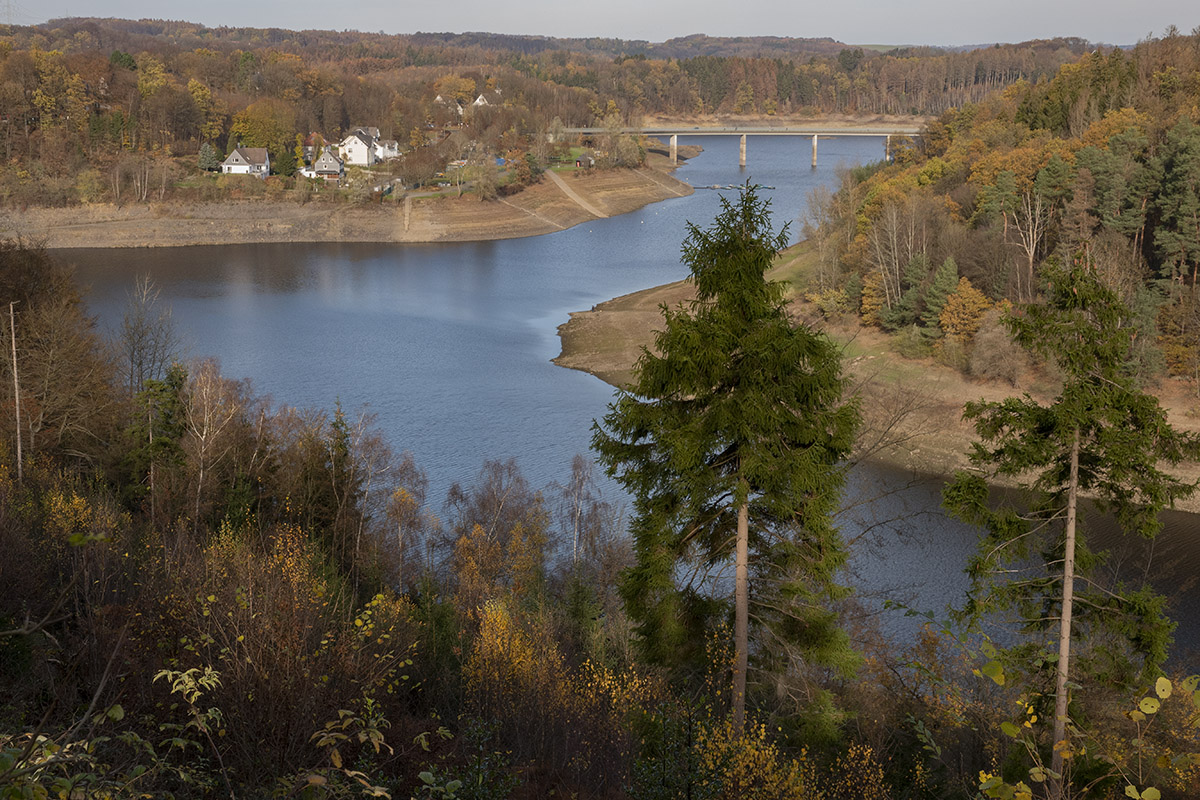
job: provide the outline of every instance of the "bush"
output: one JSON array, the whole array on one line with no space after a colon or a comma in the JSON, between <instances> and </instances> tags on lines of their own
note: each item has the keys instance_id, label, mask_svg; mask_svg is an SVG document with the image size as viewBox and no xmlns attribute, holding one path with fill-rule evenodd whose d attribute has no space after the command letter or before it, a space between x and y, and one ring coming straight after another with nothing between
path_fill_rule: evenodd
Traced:
<instances>
[{"instance_id":1,"label":"bush","mask_svg":"<svg viewBox=\"0 0 1200 800\"><path fill-rule=\"evenodd\" d=\"M1017 385L1019 377L1028 366L1028 359L1024 350L1012 340L1000 319L1000 312L992 311L987 314L975 338L969 360L969 370L972 375L992 380L1004 380L1013 386Z\"/></svg>"},{"instance_id":2,"label":"bush","mask_svg":"<svg viewBox=\"0 0 1200 800\"><path fill-rule=\"evenodd\" d=\"M636 800L673 800L680 797L701 798L705 800L738 800L749 797L762 797L774 800L804 800L817 796L811 791L815 782L812 768L802 754L800 759L789 758L769 739L764 725L751 725L745 733L737 736L728 721L713 721L710 717L711 709L666 708L648 717L643 724L643 752L635 764L628 795Z\"/></svg>"},{"instance_id":3,"label":"bush","mask_svg":"<svg viewBox=\"0 0 1200 800\"><path fill-rule=\"evenodd\" d=\"M79 200L84 203L96 203L103 199L107 191L107 185L99 170L91 167L80 172L76 179L75 190Z\"/></svg>"},{"instance_id":4,"label":"bush","mask_svg":"<svg viewBox=\"0 0 1200 800\"><path fill-rule=\"evenodd\" d=\"M814 305L823 318L829 319L838 317L850 312L851 308L850 298L846 290L835 289L822 292L805 294L805 299Z\"/></svg>"}]
</instances>

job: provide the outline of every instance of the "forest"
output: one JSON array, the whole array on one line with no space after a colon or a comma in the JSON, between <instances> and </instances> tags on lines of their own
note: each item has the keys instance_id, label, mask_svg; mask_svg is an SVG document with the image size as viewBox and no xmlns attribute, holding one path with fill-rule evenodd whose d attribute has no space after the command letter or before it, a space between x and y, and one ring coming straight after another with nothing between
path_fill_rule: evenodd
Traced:
<instances>
[{"instance_id":1,"label":"forest","mask_svg":"<svg viewBox=\"0 0 1200 800\"><path fill-rule=\"evenodd\" d=\"M840 189L810 196L804 231L819 253L805 293L824 314L849 315L894 334L898 350L913 357L931 356L976 376L1016 382L1029 363L1004 333L1001 318L1008 307L1033 300L1040 292L1042 265L1052 258L1065 262L1084 252L1132 311L1130 323L1142 333L1135 344L1135 370L1144 381L1168 376L1188 380L1199 390L1197 279L1200 257L1200 36L1174 34L1142 44L1136 52L1094 52L1061 68L1052 79L1036 83L1019 82L985 99L941 114L895 160L846 171Z\"/></svg>"},{"instance_id":2,"label":"forest","mask_svg":"<svg viewBox=\"0 0 1200 800\"><path fill-rule=\"evenodd\" d=\"M68 19L31 27L0 27L0 203L20 206L112 202L148 202L172 197L201 200L227 195L199 178L236 145L269 148L280 181L295 173L297 139L336 142L356 126L373 126L407 152L393 167L409 181L431 176L477 143L489 153L521 162L530 154L545 167L545 135L558 125L637 124L646 116L882 114L935 115L1020 80L1036 83L1093 48L1079 39L1055 39L962 52L916 49L881 53L822 40L684 38L656 45L615 40L560 40L480 34L388 36L370 33L213 28L180 22ZM492 99L487 109L469 105L484 92Z\"/></svg>"},{"instance_id":3,"label":"forest","mask_svg":"<svg viewBox=\"0 0 1200 800\"><path fill-rule=\"evenodd\" d=\"M1169 469L1200 454L1197 437L1171 428L1152 391L1167 374L1195 381L1200 202L1200 36L1172 32L1129 50L1092 50L1037 80L1014 79L982 99L943 111L893 161L846 171L838 191L814 194L803 227L815 255L803 296L815 312L888 329L899 352L1014 384L1010 399L966 405L978 435L972 470L947 480L945 508L981 529L980 552L965 565L973 591L951 615L908 609L927 622L912 641L894 641L842 582L846 543L831 522L863 400L848 395L837 348L792 317L780 286L762 279L780 245L750 187L681 245L700 297L667 315L663 335L596 431L596 458L633 496L632 509L598 494L593 464L582 455L559 485L531 487L512 462L485 462L475 482L431 498L420 466L355 410L278 407L210 360L182 361L170 313L148 279L134 287L118 334L102 338L70 274L38 243L0 240L0 553L0 792L4 797L789 798L1185 798L1200 795L1200 681L1173 654L1169 600L1088 546L1082 495L1106 507L1129 536L1154 537L1158 511L1195 490ZM340 38L262 32L262 51L243 33L177 24L97 22L9 33L0 67L5 92L30 74L32 110L6 115L7 176L37 163L196 146L201 134L145 127L138 80L161 66L159 91L183 93L203 72L224 126L253 95L237 88L235 66L275 51L281 74L342 76L335 112L368 97L395 99L369 70L360 81L319 60ZM89 64L131 103L110 138L91 139L94 105L81 118L36 88L51 73L88 94L79 66ZM388 75L424 73L433 83L459 66L396 64L417 54L367 36L356 58L389 62ZM508 97L549 85L511 65L492 75ZM736 561L749 591L685 581ZM989 492L989 481L1009 477L1027 489L1015 507ZM596 72L660 68L652 59L602 57ZM301 90L290 102L302 131L319 107ZM1021 392L1031 371L1055 387L1045 400ZM627 102L577 86L559 91L582 102ZM210 55L187 48L206 35Z\"/></svg>"}]
</instances>

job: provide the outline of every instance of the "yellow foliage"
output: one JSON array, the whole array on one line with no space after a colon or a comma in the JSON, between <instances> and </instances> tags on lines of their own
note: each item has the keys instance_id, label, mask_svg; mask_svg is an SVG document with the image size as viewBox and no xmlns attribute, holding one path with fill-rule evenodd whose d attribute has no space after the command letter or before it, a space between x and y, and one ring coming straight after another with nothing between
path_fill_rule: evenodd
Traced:
<instances>
[{"instance_id":1,"label":"yellow foliage","mask_svg":"<svg viewBox=\"0 0 1200 800\"><path fill-rule=\"evenodd\" d=\"M947 174L950 168L946 161L939 157L933 157L926 162L921 168L917 176L917 184L922 187L930 186L935 183Z\"/></svg>"},{"instance_id":2,"label":"yellow foliage","mask_svg":"<svg viewBox=\"0 0 1200 800\"><path fill-rule=\"evenodd\" d=\"M883 285L883 276L877 271L872 271L863 277L860 313L863 325L879 326L881 322L881 314L885 304L885 295Z\"/></svg>"},{"instance_id":3,"label":"yellow foliage","mask_svg":"<svg viewBox=\"0 0 1200 800\"><path fill-rule=\"evenodd\" d=\"M888 174L886 178L874 181L869 184L858 213L860 228L865 229L864 221L869 222L879 217L884 208L891 204L903 206L907 204L919 185L919 167L912 166Z\"/></svg>"},{"instance_id":4,"label":"yellow foliage","mask_svg":"<svg viewBox=\"0 0 1200 800\"><path fill-rule=\"evenodd\" d=\"M970 182L980 186L994 186L1000 173L1007 171L1013 173L1016 190L1020 192L1031 191L1037 174L1056 155L1069 164L1073 164L1077 142L1069 142L1055 138L1042 138L1017 147L1005 150L992 150L985 153L971 167Z\"/></svg>"},{"instance_id":5,"label":"yellow foliage","mask_svg":"<svg viewBox=\"0 0 1200 800\"><path fill-rule=\"evenodd\" d=\"M967 277L962 277L955 292L948 297L939 318L939 324L946 336L963 344L968 343L979 329L986 313L992 306L991 301L981 292L973 287Z\"/></svg>"},{"instance_id":6,"label":"yellow foliage","mask_svg":"<svg viewBox=\"0 0 1200 800\"><path fill-rule=\"evenodd\" d=\"M884 778L883 766L870 746L863 744L854 744L836 760L832 770L830 784L826 796L830 800L890 800L890 794Z\"/></svg>"},{"instance_id":7,"label":"yellow foliage","mask_svg":"<svg viewBox=\"0 0 1200 800\"><path fill-rule=\"evenodd\" d=\"M1129 108L1109 110L1103 118L1092 123L1082 137L1082 145L1106 149L1110 138L1131 128L1135 129L1144 134L1153 129L1153 122L1148 114Z\"/></svg>"},{"instance_id":8,"label":"yellow foliage","mask_svg":"<svg viewBox=\"0 0 1200 800\"><path fill-rule=\"evenodd\" d=\"M503 550L499 542L490 537L481 525L475 524L470 533L459 538L454 547L453 562L457 587L454 599L455 606L473 614L495 595L500 579Z\"/></svg>"},{"instance_id":9,"label":"yellow foliage","mask_svg":"<svg viewBox=\"0 0 1200 800\"><path fill-rule=\"evenodd\" d=\"M556 694L564 683L562 659L553 642L548 639L539 640L536 650L531 637L513 616L505 602L493 599L486 602L480 609L479 629L470 655L463 667L463 673L469 693L483 705L482 711L495 714L503 710L511 710L524 696Z\"/></svg>"},{"instance_id":10,"label":"yellow foliage","mask_svg":"<svg viewBox=\"0 0 1200 800\"><path fill-rule=\"evenodd\" d=\"M700 774L709 776L706 781L719 781L721 786L719 797L723 800L739 800L752 797L776 800L815 800L813 793L805 790L811 782L812 769L806 762L785 757L768 738L764 725L751 726L740 736L736 735L730 722L726 722L712 726L700 726L695 746Z\"/></svg>"},{"instance_id":11,"label":"yellow foliage","mask_svg":"<svg viewBox=\"0 0 1200 800\"><path fill-rule=\"evenodd\" d=\"M44 502L47 528L52 535L61 540L75 543L85 540L96 541L113 538L121 521L121 515L101 501L90 500L74 491L53 490L48 493Z\"/></svg>"},{"instance_id":12,"label":"yellow foliage","mask_svg":"<svg viewBox=\"0 0 1200 800\"><path fill-rule=\"evenodd\" d=\"M488 601L503 597L521 600L530 596L541 583L542 555L545 542L544 534L518 523L508 535L507 547L478 524L474 525L470 533L459 538L455 545L453 560L457 587L454 600L457 607L472 615Z\"/></svg>"}]
</instances>

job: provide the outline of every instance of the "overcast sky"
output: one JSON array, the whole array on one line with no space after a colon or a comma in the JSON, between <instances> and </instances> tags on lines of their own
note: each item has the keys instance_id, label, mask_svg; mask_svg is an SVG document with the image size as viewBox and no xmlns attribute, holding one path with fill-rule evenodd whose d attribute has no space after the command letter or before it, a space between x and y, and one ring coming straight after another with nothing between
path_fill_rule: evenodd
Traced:
<instances>
[{"instance_id":1,"label":"overcast sky","mask_svg":"<svg viewBox=\"0 0 1200 800\"><path fill-rule=\"evenodd\" d=\"M175 19L217 26L345 29L393 33L478 31L570 37L598 36L656 41L702 32L710 36L771 35L798 37L829 37L852 44L923 44L946 45L1020 41L1058 36L1077 36L1099 43L1130 44L1175 25L1185 34L1200 25L1200 3L1195 0L823 0L691 0L607 0L579 3L548 0L360 0L351 3L305 0L0 0L0 21L26 25L66 16Z\"/></svg>"}]
</instances>

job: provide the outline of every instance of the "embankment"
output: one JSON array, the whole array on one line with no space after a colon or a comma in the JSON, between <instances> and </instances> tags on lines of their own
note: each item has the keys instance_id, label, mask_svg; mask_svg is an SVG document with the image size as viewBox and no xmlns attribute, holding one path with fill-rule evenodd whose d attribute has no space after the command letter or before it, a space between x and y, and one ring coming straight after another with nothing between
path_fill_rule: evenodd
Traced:
<instances>
[{"instance_id":1,"label":"embankment","mask_svg":"<svg viewBox=\"0 0 1200 800\"><path fill-rule=\"evenodd\" d=\"M972 400L998 401L1027 392L1047 403L1053 396L1053 388L1031 373L1021 386L975 379L930 359L905 359L894 353L888 336L876 329L849 323L831 325L807 318L843 346L846 375L860 399L863 419L855 459L880 462L918 474L941 476L970 467L967 456L976 437L972 426L962 419L963 404ZM572 313L568 322L560 326L561 352L554 363L593 374L613 386L627 386L632 378L634 365L644 347L653 347L654 332L662 328L661 304L672 306L695 297L690 282L680 281L632 293L598 304L590 310ZM1188 384L1166 379L1154 389L1175 428L1200 434L1195 391ZM1171 471L1186 480L1200 481L1200 464L1186 463ZM1200 495L1178 503L1177 509L1200 514ZM807 311L800 302L793 302L792 314L801 319Z\"/></svg>"},{"instance_id":2,"label":"embankment","mask_svg":"<svg viewBox=\"0 0 1200 800\"><path fill-rule=\"evenodd\" d=\"M362 242L381 243L475 241L526 237L555 232L596 218L626 213L655 202L692 193L691 187L658 168L650 166L637 169L575 171L562 174L560 182L547 179L511 197L482 202L473 196L410 196L364 206L316 201L301 204L293 201L260 199L201 203L153 202L121 205L101 204L67 208L34 208L15 210L0 216L0 237L20 237L44 242L50 248L107 247L156 247L283 242Z\"/></svg>"}]
</instances>

